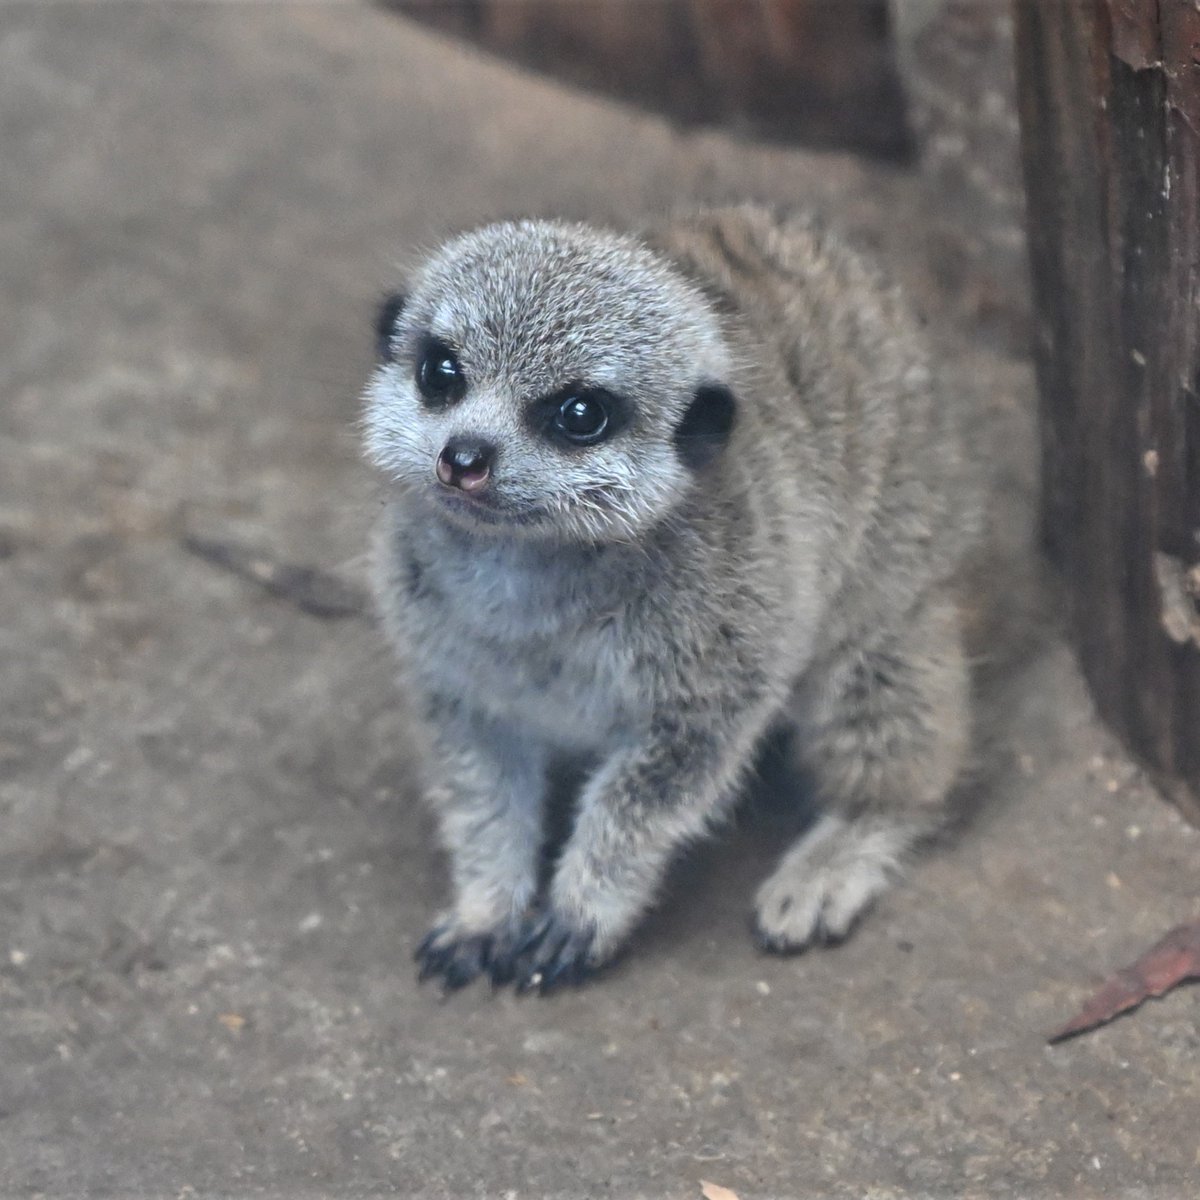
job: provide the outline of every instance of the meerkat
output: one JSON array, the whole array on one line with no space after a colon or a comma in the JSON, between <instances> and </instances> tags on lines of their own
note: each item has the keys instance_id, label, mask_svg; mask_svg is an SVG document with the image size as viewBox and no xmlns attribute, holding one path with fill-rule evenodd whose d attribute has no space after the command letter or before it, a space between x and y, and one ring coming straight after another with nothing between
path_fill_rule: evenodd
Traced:
<instances>
[{"instance_id":1,"label":"meerkat","mask_svg":"<svg viewBox=\"0 0 1200 1200\"><path fill-rule=\"evenodd\" d=\"M976 532L976 507L953 401L937 390L917 323L896 290L816 218L746 206L699 211L632 234L548 219L497 223L448 241L383 306L377 325L379 362L367 389L366 448L391 490L376 557L377 598L422 730L424 777L450 863L454 898L416 950L422 976L456 989L481 976L544 993L582 980L614 957L654 899L672 858L730 811L766 734L790 729L822 814L782 857L755 897L753 924L762 948L783 953L842 939L922 840L941 825L969 743L969 688L953 591L953 573ZM547 881L539 879L549 763L565 757L586 765L570 828Z\"/></svg>"}]
</instances>

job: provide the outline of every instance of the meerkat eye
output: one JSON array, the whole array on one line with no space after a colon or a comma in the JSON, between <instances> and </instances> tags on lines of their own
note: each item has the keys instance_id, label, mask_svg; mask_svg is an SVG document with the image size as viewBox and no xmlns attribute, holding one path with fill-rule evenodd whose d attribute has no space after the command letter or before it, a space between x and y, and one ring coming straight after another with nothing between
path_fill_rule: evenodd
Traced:
<instances>
[{"instance_id":1,"label":"meerkat eye","mask_svg":"<svg viewBox=\"0 0 1200 1200\"><path fill-rule=\"evenodd\" d=\"M571 393L563 400L554 417L553 424L554 430L573 443L583 445L595 443L603 438L608 429L610 420L610 407L606 394L595 388Z\"/></svg>"},{"instance_id":2,"label":"meerkat eye","mask_svg":"<svg viewBox=\"0 0 1200 1200\"><path fill-rule=\"evenodd\" d=\"M419 391L428 404L436 406L451 404L461 399L466 390L466 381L455 353L445 342L431 337L423 345L419 354L416 367L416 380Z\"/></svg>"}]
</instances>

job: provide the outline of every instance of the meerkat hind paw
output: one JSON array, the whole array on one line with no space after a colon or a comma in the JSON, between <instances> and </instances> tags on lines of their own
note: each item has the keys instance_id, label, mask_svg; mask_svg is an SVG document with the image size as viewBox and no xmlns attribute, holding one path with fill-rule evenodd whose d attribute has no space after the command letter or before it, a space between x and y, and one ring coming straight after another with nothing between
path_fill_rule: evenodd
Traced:
<instances>
[{"instance_id":1,"label":"meerkat hind paw","mask_svg":"<svg viewBox=\"0 0 1200 1200\"><path fill-rule=\"evenodd\" d=\"M880 829L862 831L835 817L825 817L812 834L787 853L774 874L761 887L756 898L754 925L755 938L763 949L777 953L796 953L814 944L835 945L843 941L872 904L889 887L895 875L905 839L897 831Z\"/></svg>"}]
</instances>

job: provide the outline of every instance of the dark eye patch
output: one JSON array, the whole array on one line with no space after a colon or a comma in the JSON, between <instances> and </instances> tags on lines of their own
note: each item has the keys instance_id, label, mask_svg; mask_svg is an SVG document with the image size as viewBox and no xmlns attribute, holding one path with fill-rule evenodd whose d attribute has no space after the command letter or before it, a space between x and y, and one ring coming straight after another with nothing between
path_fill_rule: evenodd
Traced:
<instances>
[{"instance_id":1,"label":"dark eye patch","mask_svg":"<svg viewBox=\"0 0 1200 1200\"><path fill-rule=\"evenodd\" d=\"M577 381L538 399L527 408L527 418L531 427L551 441L564 447L579 448L595 445L610 439L628 424L632 415L632 406L626 398L602 388Z\"/></svg>"},{"instance_id":2,"label":"dark eye patch","mask_svg":"<svg viewBox=\"0 0 1200 1200\"><path fill-rule=\"evenodd\" d=\"M376 355L380 362L389 363L394 361L394 354L392 348L392 338L394 334L396 321L407 303L407 296L399 291L387 296L381 301L376 314L374 329Z\"/></svg>"},{"instance_id":3,"label":"dark eye patch","mask_svg":"<svg viewBox=\"0 0 1200 1200\"><path fill-rule=\"evenodd\" d=\"M440 408L457 402L466 394L467 383L455 350L445 340L427 334L419 343L415 363L415 380L423 402L430 407Z\"/></svg>"},{"instance_id":4,"label":"dark eye patch","mask_svg":"<svg viewBox=\"0 0 1200 1200\"><path fill-rule=\"evenodd\" d=\"M715 460L727 442L735 424L737 402L731 390L723 384L703 384L698 387L690 404L675 431L673 440L681 461L691 470L700 470Z\"/></svg>"}]
</instances>

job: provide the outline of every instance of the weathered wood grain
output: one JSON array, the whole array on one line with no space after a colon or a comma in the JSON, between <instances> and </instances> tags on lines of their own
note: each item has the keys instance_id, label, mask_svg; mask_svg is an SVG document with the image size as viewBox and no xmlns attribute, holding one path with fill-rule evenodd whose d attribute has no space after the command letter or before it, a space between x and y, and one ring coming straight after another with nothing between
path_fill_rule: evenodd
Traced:
<instances>
[{"instance_id":1,"label":"weathered wood grain","mask_svg":"<svg viewBox=\"0 0 1200 1200\"><path fill-rule=\"evenodd\" d=\"M1193 0L1016 0L1019 88L1037 330L1036 353L1042 397L1044 535L1070 596L1072 627L1084 669L1102 714L1116 726L1186 813L1200 821L1200 6Z\"/></svg>"}]
</instances>

